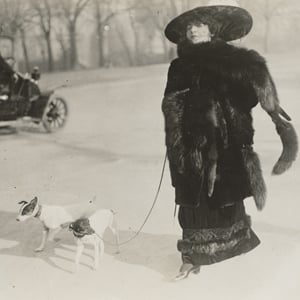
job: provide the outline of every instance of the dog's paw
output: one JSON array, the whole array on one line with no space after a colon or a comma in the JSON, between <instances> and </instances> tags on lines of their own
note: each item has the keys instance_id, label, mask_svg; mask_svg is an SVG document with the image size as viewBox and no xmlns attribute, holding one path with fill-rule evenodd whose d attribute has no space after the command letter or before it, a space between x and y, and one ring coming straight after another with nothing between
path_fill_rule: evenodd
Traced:
<instances>
[{"instance_id":1,"label":"dog's paw","mask_svg":"<svg viewBox=\"0 0 300 300\"><path fill-rule=\"evenodd\" d=\"M43 248L39 247L33 250L36 252L41 252L45 249Z\"/></svg>"}]
</instances>

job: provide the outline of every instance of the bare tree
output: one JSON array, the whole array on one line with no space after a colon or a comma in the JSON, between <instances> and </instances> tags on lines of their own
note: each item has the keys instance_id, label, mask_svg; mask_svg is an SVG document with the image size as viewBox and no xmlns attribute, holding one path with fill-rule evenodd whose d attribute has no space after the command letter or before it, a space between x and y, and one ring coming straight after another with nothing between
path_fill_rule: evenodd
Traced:
<instances>
[{"instance_id":1,"label":"bare tree","mask_svg":"<svg viewBox=\"0 0 300 300\"><path fill-rule=\"evenodd\" d=\"M94 20L96 24L96 29L99 53L98 66L101 67L105 66L104 48L106 43L104 35L106 29L110 29L111 26L109 25L112 19L120 14L124 13L128 13L129 19L129 23L135 37L134 44L136 49L138 49L138 34L136 28L136 21L134 16L140 5L138 0L130 0L126 2L118 0L93 0ZM127 57L130 50L125 38L120 36L121 30L119 26L117 26L116 29L119 36L122 44L126 49ZM134 64L134 62L131 53L129 58L130 64ZM138 55L136 53L136 58ZM135 52L138 53L138 51Z\"/></svg>"},{"instance_id":2,"label":"bare tree","mask_svg":"<svg viewBox=\"0 0 300 300\"><path fill-rule=\"evenodd\" d=\"M26 39L26 34L25 29L24 27L20 27L20 31L21 43L23 51L24 60L25 64L25 68L28 72L30 69L30 61L28 51Z\"/></svg>"},{"instance_id":3,"label":"bare tree","mask_svg":"<svg viewBox=\"0 0 300 300\"><path fill-rule=\"evenodd\" d=\"M118 40L123 47L128 60L130 66L135 65L141 64L141 58L139 32L137 17L139 15L138 11L140 10L140 0L132 0L124 1L116 0L114 8L109 16L110 18L115 17L113 26L112 27L116 32L118 36Z\"/></svg>"},{"instance_id":4,"label":"bare tree","mask_svg":"<svg viewBox=\"0 0 300 300\"><path fill-rule=\"evenodd\" d=\"M264 2L264 6L262 10L262 14L265 20L265 24L264 41L264 50L265 52L269 52L269 39L271 26L271 22L274 16L278 13L278 9L282 3L286 1L286 0L277 1L277 2L272 1L272 3L271 4L270 0L265 0Z\"/></svg>"},{"instance_id":5,"label":"bare tree","mask_svg":"<svg viewBox=\"0 0 300 300\"><path fill-rule=\"evenodd\" d=\"M150 19L152 20L152 23L160 34L162 46L163 46L165 59L169 60L170 46L164 34L164 30L166 25L171 19L177 15L179 11L177 6L174 0L170 0L166 2L162 0L152 0L151 6L146 0L140 2L140 9L143 9L147 11Z\"/></svg>"},{"instance_id":6,"label":"bare tree","mask_svg":"<svg viewBox=\"0 0 300 300\"><path fill-rule=\"evenodd\" d=\"M288 2L287 0L258 0L254 1L244 0L244 4L255 11L257 14L262 16L264 20L263 46L264 52L269 52L269 39L271 32L271 25L273 20L275 16L278 16L281 12L281 8L285 5L282 5Z\"/></svg>"},{"instance_id":7,"label":"bare tree","mask_svg":"<svg viewBox=\"0 0 300 300\"><path fill-rule=\"evenodd\" d=\"M70 62L70 66L73 70L78 63L77 39L77 28L76 28L78 20L80 16L86 7L90 0L58 0L58 6L61 10L61 14L60 14L63 18L65 22L67 29L69 37Z\"/></svg>"},{"instance_id":8,"label":"bare tree","mask_svg":"<svg viewBox=\"0 0 300 300\"><path fill-rule=\"evenodd\" d=\"M134 59L131 52L130 47L130 45L129 45L125 35L124 34L121 30L120 27L121 27L119 23L117 21L115 25L116 31L117 33L120 41L123 46L124 49L129 63L129 66L133 66L135 64Z\"/></svg>"},{"instance_id":9,"label":"bare tree","mask_svg":"<svg viewBox=\"0 0 300 300\"><path fill-rule=\"evenodd\" d=\"M21 43L25 64L25 68L29 71L30 65L29 58L26 39L26 32L32 24L31 20L32 16L29 5L23 1L19 0L0 0L0 16L2 24L6 29L7 33L12 36L13 42L13 47L12 51L14 54L15 41L17 37L18 32L20 33Z\"/></svg>"},{"instance_id":10,"label":"bare tree","mask_svg":"<svg viewBox=\"0 0 300 300\"><path fill-rule=\"evenodd\" d=\"M96 30L99 56L98 57L98 66L103 68L106 64L104 52L105 42L105 34L104 36L105 30L109 28L109 23L112 18L119 12L117 9L113 8L113 2L115 1L109 0L93 0L93 4L92 8L94 12L93 15L93 21L95 22L96 26Z\"/></svg>"},{"instance_id":11,"label":"bare tree","mask_svg":"<svg viewBox=\"0 0 300 300\"><path fill-rule=\"evenodd\" d=\"M176 1L177 0L169 0L169 6L171 13L175 16L176 14L177 16L179 12L178 7ZM184 0L183 2L185 2Z\"/></svg>"},{"instance_id":12,"label":"bare tree","mask_svg":"<svg viewBox=\"0 0 300 300\"><path fill-rule=\"evenodd\" d=\"M47 54L45 52L45 40L42 34L35 36L35 42L38 47L40 51L41 59L42 66L43 66L47 65L48 57L47 59Z\"/></svg>"},{"instance_id":13,"label":"bare tree","mask_svg":"<svg viewBox=\"0 0 300 300\"><path fill-rule=\"evenodd\" d=\"M136 16L135 16L137 9L130 9L128 12L129 15L129 19L134 38L133 40L134 44L134 50L135 56L134 54L135 60L135 65L139 65L142 63L140 47L139 31L139 27L136 21Z\"/></svg>"},{"instance_id":14,"label":"bare tree","mask_svg":"<svg viewBox=\"0 0 300 300\"><path fill-rule=\"evenodd\" d=\"M52 31L53 23L52 25L54 14L54 9L53 2L51 5L50 1L52 0L31 0L31 5L33 10L35 11L39 26L43 34L46 43L47 53L48 67L48 71L53 71L54 67L53 53L52 46L52 34L51 36Z\"/></svg>"},{"instance_id":15,"label":"bare tree","mask_svg":"<svg viewBox=\"0 0 300 300\"><path fill-rule=\"evenodd\" d=\"M62 64L63 69L66 70L69 68L69 60L68 58L69 54L69 50L68 43L66 37L66 35L64 30L65 29L60 26L58 26L55 31L55 34L56 40L58 43L60 47L63 61Z\"/></svg>"}]
</instances>

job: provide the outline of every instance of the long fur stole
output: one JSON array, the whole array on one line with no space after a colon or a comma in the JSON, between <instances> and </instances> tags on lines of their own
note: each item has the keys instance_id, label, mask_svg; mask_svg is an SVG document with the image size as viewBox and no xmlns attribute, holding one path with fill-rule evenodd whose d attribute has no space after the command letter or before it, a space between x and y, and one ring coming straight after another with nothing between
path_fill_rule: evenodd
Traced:
<instances>
[{"instance_id":1,"label":"long fur stole","mask_svg":"<svg viewBox=\"0 0 300 300\"><path fill-rule=\"evenodd\" d=\"M205 69L206 73L217 74L226 82L240 82L242 86L246 82L251 84L255 93L255 96L263 109L269 114L276 128L277 133L279 134L282 145L282 151L280 157L273 168L272 174L278 175L283 173L290 168L297 157L298 149L298 139L297 134L291 122L291 118L280 105L276 87L268 69L265 59L255 51L237 47L227 44L222 41L218 40L213 42L195 45L183 44L178 46L178 57L197 62L201 68ZM244 94L243 98L248 97Z\"/></svg>"}]
</instances>

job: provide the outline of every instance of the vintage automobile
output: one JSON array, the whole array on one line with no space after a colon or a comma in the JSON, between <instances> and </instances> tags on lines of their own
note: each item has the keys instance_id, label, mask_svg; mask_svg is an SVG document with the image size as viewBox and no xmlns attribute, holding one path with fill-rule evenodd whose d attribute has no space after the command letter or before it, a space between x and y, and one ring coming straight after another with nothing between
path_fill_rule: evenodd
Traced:
<instances>
[{"instance_id":1,"label":"vintage automobile","mask_svg":"<svg viewBox=\"0 0 300 300\"><path fill-rule=\"evenodd\" d=\"M66 123L68 115L68 107L64 98L56 94L55 90L40 91L38 84L39 74L38 68L35 68L31 74L22 74L18 72L14 72L12 65L14 62L14 57L9 46L12 41L9 36L0 36L0 46L1 60L3 63L0 62L0 122L24 119L35 124L41 124L46 132L54 132L62 128Z\"/></svg>"}]
</instances>

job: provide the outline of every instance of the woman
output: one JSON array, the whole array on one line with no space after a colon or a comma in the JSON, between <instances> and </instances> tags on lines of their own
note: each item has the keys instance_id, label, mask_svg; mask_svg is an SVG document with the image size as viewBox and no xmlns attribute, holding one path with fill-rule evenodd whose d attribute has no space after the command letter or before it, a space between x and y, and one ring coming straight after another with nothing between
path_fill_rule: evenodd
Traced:
<instances>
[{"instance_id":1,"label":"woman","mask_svg":"<svg viewBox=\"0 0 300 300\"><path fill-rule=\"evenodd\" d=\"M250 217L246 215L243 199L252 196L259 211L264 207L266 191L258 158L252 147L254 131L252 124L251 110L259 102L272 118L283 144L283 153L273 169L273 174L280 174L290 167L291 163L295 160L297 151L297 138L289 117L279 105L275 87L264 60L257 52L236 47L225 42L239 39L248 34L252 26L252 18L246 10L233 6L207 6L197 8L187 12L172 20L167 26L165 32L167 38L177 44L178 56L170 65L167 84L162 106L165 118L166 143L172 183L175 188L175 202L180 206L178 216L180 225L183 230L183 237L178 241L177 248L181 253L183 263L176 279L186 278L191 272L198 273L201 265L209 265L247 252L255 248L261 242L251 228Z\"/></svg>"}]
</instances>

